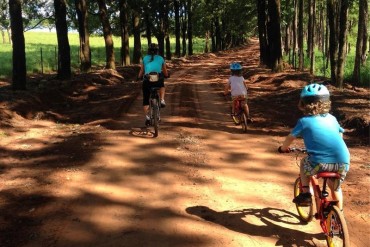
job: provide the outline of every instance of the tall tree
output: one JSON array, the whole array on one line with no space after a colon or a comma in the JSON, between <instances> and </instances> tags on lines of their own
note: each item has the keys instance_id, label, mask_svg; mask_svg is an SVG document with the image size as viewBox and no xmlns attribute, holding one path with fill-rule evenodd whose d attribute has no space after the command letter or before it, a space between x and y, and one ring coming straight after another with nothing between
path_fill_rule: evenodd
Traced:
<instances>
[{"instance_id":1,"label":"tall tree","mask_svg":"<svg viewBox=\"0 0 370 247\"><path fill-rule=\"evenodd\" d=\"M315 30L316 22L315 24L316 14L315 16L316 8L316 1L314 0L309 0L309 14L308 33L308 45L307 43L308 49L308 53L310 60L310 73L313 74L314 74L315 62L315 55L314 51L315 43Z\"/></svg>"},{"instance_id":2,"label":"tall tree","mask_svg":"<svg viewBox=\"0 0 370 247\"><path fill-rule=\"evenodd\" d=\"M304 7L303 0L298 0L298 48L299 66L299 70L302 71L304 70L304 50L303 46L304 46L303 42L304 38L303 25L304 17L303 19Z\"/></svg>"},{"instance_id":3,"label":"tall tree","mask_svg":"<svg viewBox=\"0 0 370 247\"><path fill-rule=\"evenodd\" d=\"M180 40L181 36L180 38L180 9L179 0L174 0L174 4L175 20L175 44L175 55L176 57L180 57L180 52L181 47Z\"/></svg>"},{"instance_id":4,"label":"tall tree","mask_svg":"<svg viewBox=\"0 0 370 247\"><path fill-rule=\"evenodd\" d=\"M346 56L346 52L345 48L347 40L348 26L348 16L349 4L349 0L341 0L340 10L339 21L339 28L338 39L339 43L338 58L338 65L336 69L336 78L335 82L338 88L343 88L344 72L344 68Z\"/></svg>"},{"instance_id":5,"label":"tall tree","mask_svg":"<svg viewBox=\"0 0 370 247\"><path fill-rule=\"evenodd\" d=\"M130 65L131 61L130 60L129 39L128 24L128 9L127 0L120 0L120 19L121 39L121 65Z\"/></svg>"},{"instance_id":6,"label":"tall tree","mask_svg":"<svg viewBox=\"0 0 370 247\"><path fill-rule=\"evenodd\" d=\"M87 4L86 0L75 0L75 3L78 20L78 28L80 44L80 48L79 52L80 56L80 68L82 72L86 72L90 71L91 67L91 50L89 40L88 21L88 17Z\"/></svg>"},{"instance_id":7,"label":"tall tree","mask_svg":"<svg viewBox=\"0 0 370 247\"><path fill-rule=\"evenodd\" d=\"M279 72L283 70L283 65L281 43L280 17L280 0L268 0L268 10L269 20L267 24L269 48L270 56L270 60L269 67L275 72Z\"/></svg>"},{"instance_id":8,"label":"tall tree","mask_svg":"<svg viewBox=\"0 0 370 247\"><path fill-rule=\"evenodd\" d=\"M358 28L357 37L356 48L355 63L353 73L353 79L355 83L359 85L360 83L360 73L361 65L362 61L365 61L367 41L367 32L368 10L368 4L367 0L359 0L359 9Z\"/></svg>"},{"instance_id":9,"label":"tall tree","mask_svg":"<svg viewBox=\"0 0 370 247\"><path fill-rule=\"evenodd\" d=\"M133 30L134 40L134 44L133 63L135 64L139 64L141 59L141 46L140 27L140 15L137 10L133 10L132 16Z\"/></svg>"},{"instance_id":10,"label":"tall tree","mask_svg":"<svg viewBox=\"0 0 370 247\"><path fill-rule=\"evenodd\" d=\"M114 45L112 36L112 32L109 20L108 13L105 0L98 0L99 10L99 14L100 18L103 28L103 33L105 42L106 54L106 68L109 69L115 69Z\"/></svg>"},{"instance_id":11,"label":"tall tree","mask_svg":"<svg viewBox=\"0 0 370 247\"><path fill-rule=\"evenodd\" d=\"M70 46L68 36L68 27L66 19L67 10L66 5L66 0L54 0L55 16L55 22L58 44L58 78L63 79L69 79L71 76L71 65L70 50Z\"/></svg>"},{"instance_id":12,"label":"tall tree","mask_svg":"<svg viewBox=\"0 0 370 247\"><path fill-rule=\"evenodd\" d=\"M260 50L260 63L263 64L267 65L269 60L268 51L267 31L266 28L266 1L264 0L257 0L258 23L259 42Z\"/></svg>"},{"instance_id":13,"label":"tall tree","mask_svg":"<svg viewBox=\"0 0 370 247\"><path fill-rule=\"evenodd\" d=\"M192 4L192 0L188 0L187 2L188 20L188 26L187 24L188 30L187 32L188 36L188 55L193 55L193 24L192 26L193 20L192 21L193 16L192 8L193 8Z\"/></svg>"},{"instance_id":14,"label":"tall tree","mask_svg":"<svg viewBox=\"0 0 370 247\"><path fill-rule=\"evenodd\" d=\"M11 34L13 45L13 49L12 58L13 62L12 81L12 86L13 90L26 90L26 65L25 46L25 42L23 30L22 7L22 0L9 0L10 26L11 24Z\"/></svg>"}]
</instances>

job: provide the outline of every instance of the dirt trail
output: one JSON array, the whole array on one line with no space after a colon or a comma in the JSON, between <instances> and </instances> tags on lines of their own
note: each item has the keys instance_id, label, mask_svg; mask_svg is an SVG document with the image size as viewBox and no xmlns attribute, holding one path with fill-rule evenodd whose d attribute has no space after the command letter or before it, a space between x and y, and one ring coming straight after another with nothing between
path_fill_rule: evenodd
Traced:
<instances>
[{"instance_id":1,"label":"dirt trail","mask_svg":"<svg viewBox=\"0 0 370 247\"><path fill-rule=\"evenodd\" d=\"M257 67L257 46L253 43L250 48L222 54L203 56L172 68L172 77L167 80L166 107L162 112L162 122L158 139L142 126L144 122L140 96L135 100L127 112L115 120L97 122L84 126L51 125L47 122L39 121L35 127L36 136L49 136L61 149L44 164L38 164L34 157L27 166L17 167L18 174L6 175L11 178L20 177L26 170L30 188L41 184L39 192L35 187L26 199L39 201L35 205L19 202L15 211L18 216L13 222L10 212L0 219L6 238L0 236L1 246L190 246L210 246L214 247L239 246L327 246L316 221L306 225L300 224L292 199L292 186L298 171L294 155L279 155L275 151L289 130L287 126L266 128L262 121L263 114L251 103L251 112L256 122L250 125L247 134L242 134L241 126L236 126L230 121L228 102L221 96L222 84L228 76L228 65L230 61L243 60L247 68ZM368 179L357 181L355 173L343 187L347 199L345 207L353 247L360 247L369 245L369 204L356 205L351 198L360 195L359 189L367 186ZM367 162L368 152L365 147L354 147L350 150L356 153L352 166L357 167ZM0 191L10 194L17 188L17 180L10 180L0 183ZM251 99L271 89L267 86L251 84L250 91ZM17 233L10 230L17 225L26 235L16 239ZM52 164L54 169L52 173L46 164ZM11 204L9 197L2 204ZM18 144L9 141L7 145L14 146ZM37 165L31 174L31 164ZM67 129L72 135L64 137ZM74 165L67 166L72 159ZM30 131L24 135L30 137ZM81 148L72 150L72 146Z\"/></svg>"}]
</instances>

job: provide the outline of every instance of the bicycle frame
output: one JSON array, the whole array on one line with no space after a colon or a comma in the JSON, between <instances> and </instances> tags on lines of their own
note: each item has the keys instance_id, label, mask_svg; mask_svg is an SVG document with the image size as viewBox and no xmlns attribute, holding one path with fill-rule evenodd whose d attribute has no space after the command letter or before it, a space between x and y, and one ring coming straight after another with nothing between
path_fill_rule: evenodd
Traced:
<instances>
[{"instance_id":1,"label":"bicycle frame","mask_svg":"<svg viewBox=\"0 0 370 247\"><path fill-rule=\"evenodd\" d=\"M338 202L339 201L329 200L327 199L328 193L326 190L327 186L327 179L330 178L339 178L339 174L331 172L322 172L310 177L310 184L311 182L314 198L315 199L316 211L315 218L319 220L320 221L320 225L323 231L326 235L328 234L326 220L329 212L330 207L337 204ZM323 180L323 186L321 190L321 188L318 179L319 179L322 178ZM300 184L301 188L302 190L302 184Z\"/></svg>"}]
</instances>

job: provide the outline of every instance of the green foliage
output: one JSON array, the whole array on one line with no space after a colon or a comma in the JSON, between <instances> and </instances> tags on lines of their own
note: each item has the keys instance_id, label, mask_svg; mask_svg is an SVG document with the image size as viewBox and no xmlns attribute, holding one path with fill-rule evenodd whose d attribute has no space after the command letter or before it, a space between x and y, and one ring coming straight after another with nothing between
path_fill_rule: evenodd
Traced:
<instances>
[{"instance_id":1,"label":"green foliage","mask_svg":"<svg viewBox=\"0 0 370 247\"><path fill-rule=\"evenodd\" d=\"M41 51L42 49L43 63L43 73L54 73L56 70L57 62L56 58L57 40L56 33L46 32L25 32L26 52L27 72L28 74L37 73L41 73L42 69L41 58ZM105 65L105 47L104 38L100 36L90 36L90 43L92 55L92 65L100 67ZM12 48L11 44L0 44L0 65L0 77L4 78L11 77L12 69ZM71 51L71 62L72 70L77 70L79 67L79 35L76 33L69 33L69 39ZM200 38L194 38L193 42L194 46L194 53L202 53L204 49L204 39ZM113 37L115 49L114 48L116 62L120 62L120 44L121 40L120 37L115 36ZM142 54L146 54L147 48L147 40L142 37ZM175 51L175 40L173 36L171 39L171 50ZM130 38L130 43L133 44L133 37ZM133 48L131 48L130 54L133 54Z\"/></svg>"}]
</instances>

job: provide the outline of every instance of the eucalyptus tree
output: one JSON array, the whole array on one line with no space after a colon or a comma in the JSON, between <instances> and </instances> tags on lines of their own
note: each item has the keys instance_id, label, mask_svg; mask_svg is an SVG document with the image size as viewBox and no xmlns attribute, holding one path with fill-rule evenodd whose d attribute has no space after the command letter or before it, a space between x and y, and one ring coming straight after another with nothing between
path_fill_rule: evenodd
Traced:
<instances>
[{"instance_id":1,"label":"eucalyptus tree","mask_svg":"<svg viewBox=\"0 0 370 247\"><path fill-rule=\"evenodd\" d=\"M11 30L12 34L11 34L13 46L12 58L13 62L12 79L12 86L13 90L26 90L26 61L25 46L25 42L23 30L22 5L22 0L9 0L9 6L10 22Z\"/></svg>"},{"instance_id":2,"label":"eucalyptus tree","mask_svg":"<svg viewBox=\"0 0 370 247\"><path fill-rule=\"evenodd\" d=\"M115 64L114 45L111 27L110 25L109 16L105 0L97 0L99 12L99 16L102 24L103 33L105 42L106 54L106 68L109 69L115 69Z\"/></svg>"},{"instance_id":3,"label":"eucalyptus tree","mask_svg":"<svg viewBox=\"0 0 370 247\"><path fill-rule=\"evenodd\" d=\"M130 65L131 63L130 59L129 38L129 24L128 20L129 12L129 7L127 1L128 0L120 0L119 3L119 15L120 25L121 45L121 65Z\"/></svg>"},{"instance_id":4,"label":"eucalyptus tree","mask_svg":"<svg viewBox=\"0 0 370 247\"><path fill-rule=\"evenodd\" d=\"M88 28L88 8L87 1L85 0L75 0L75 5L78 23L78 28L80 44L79 54L80 60L80 68L82 72L87 72L91 70L91 51L89 38L90 36Z\"/></svg>"},{"instance_id":5,"label":"eucalyptus tree","mask_svg":"<svg viewBox=\"0 0 370 247\"><path fill-rule=\"evenodd\" d=\"M71 76L71 65L70 50L70 46L68 36L68 28L66 16L67 16L67 5L65 0L54 0L55 15L55 23L57 36L58 46L58 77L61 79L69 79Z\"/></svg>"},{"instance_id":6,"label":"eucalyptus tree","mask_svg":"<svg viewBox=\"0 0 370 247\"><path fill-rule=\"evenodd\" d=\"M348 18L349 0L327 0L327 13L329 21L329 27L330 31L329 36L329 48L330 56L331 76L331 80L337 87L341 88L343 87L344 67L346 56L345 44L346 44L348 28L348 24L347 22Z\"/></svg>"},{"instance_id":7,"label":"eucalyptus tree","mask_svg":"<svg viewBox=\"0 0 370 247\"><path fill-rule=\"evenodd\" d=\"M361 64L365 64L366 60L367 42L368 35L367 31L368 19L368 0L359 0L358 24L357 39L356 46L355 65L354 63L353 78L354 82L358 84L360 83L360 74Z\"/></svg>"}]
</instances>

